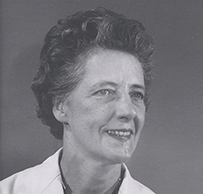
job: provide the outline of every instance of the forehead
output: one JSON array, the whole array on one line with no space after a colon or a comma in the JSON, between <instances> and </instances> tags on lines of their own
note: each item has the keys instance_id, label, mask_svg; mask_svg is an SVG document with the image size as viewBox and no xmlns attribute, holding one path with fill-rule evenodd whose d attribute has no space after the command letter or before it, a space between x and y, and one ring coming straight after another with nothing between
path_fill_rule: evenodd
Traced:
<instances>
[{"instance_id":1,"label":"forehead","mask_svg":"<svg viewBox=\"0 0 203 194\"><path fill-rule=\"evenodd\" d=\"M86 60L85 69L86 74L85 72L84 80L90 82L107 81L118 83L125 82L123 83L130 84L137 84L144 85L144 79L142 66L140 62L132 55L124 52L111 50L97 50L97 51L90 54Z\"/></svg>"}]
</instances>

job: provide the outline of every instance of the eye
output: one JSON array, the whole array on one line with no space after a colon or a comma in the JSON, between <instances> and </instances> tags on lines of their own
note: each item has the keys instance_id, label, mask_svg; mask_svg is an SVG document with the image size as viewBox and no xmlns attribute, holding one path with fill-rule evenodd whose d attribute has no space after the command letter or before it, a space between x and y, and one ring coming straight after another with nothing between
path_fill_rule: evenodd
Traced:
<instances>
[{"instance_id":1,"label":"eye","mask_svg":"<svg viewBox=\"0 0 203 194\"><path fill-rule=\"evenodd\" d=\"M144 94L141 92L131 92L130 95L130 97L134 99L138 99L143 100L144 98Z\"/></svg>"},{"instance_id":2,"label":"eye","mask_svg":"<svg viewBox=\"0 0 203 194\"><path fill-rule=\"evenodd\" d=\"M102 89L94 93L94 95L101 96L106 96L113 95L115 92L113 90L109 89Z\"/></svg>"}]
</instances>

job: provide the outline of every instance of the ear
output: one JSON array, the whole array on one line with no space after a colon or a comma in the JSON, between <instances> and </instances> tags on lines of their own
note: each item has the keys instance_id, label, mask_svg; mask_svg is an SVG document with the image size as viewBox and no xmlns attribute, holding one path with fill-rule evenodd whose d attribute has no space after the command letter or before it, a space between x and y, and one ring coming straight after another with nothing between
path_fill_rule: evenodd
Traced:
<instances>
[{"instance_id":1,"label":"ear","mask_svg":"<svg viewBox=\"0 0 203 194\"><path fill-rule=\"evenodd\" d=\"M66 108L65 103L61 102L59 103L54 105L53 110L52 110L55 117L58 121L64 123L68 123L68 118L66 110L67 106Z\"/></svg>"}]
</instances>

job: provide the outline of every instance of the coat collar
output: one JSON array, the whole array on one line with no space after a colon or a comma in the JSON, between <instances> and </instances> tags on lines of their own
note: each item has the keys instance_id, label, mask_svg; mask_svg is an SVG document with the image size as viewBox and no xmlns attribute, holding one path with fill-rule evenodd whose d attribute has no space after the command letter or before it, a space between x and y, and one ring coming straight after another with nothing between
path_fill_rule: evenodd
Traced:
<instances>
[{"instance_id":1,"label":"coat collar","mask_svg":"<svg viewBox=\"0 0 203 194\"><path fill-rule=\"evenodd\" d=\"M59 165L59 157L62 150L62 148L61 148L53 155L43 162L44 165L51 167L49 172L48 173L46 177L50 177L48 179L44 179L46 180L46 184L43 185L45 186L41 194L63 194L63 182L62 182L60 170ZM140 193L153 194L153 192L143 185L137 181L132 178L128 169L126 165L124 163L123 166L125 168L125 172L123 181L120 187L118 194L129 194Z\"/></svg>"}]
</instances>

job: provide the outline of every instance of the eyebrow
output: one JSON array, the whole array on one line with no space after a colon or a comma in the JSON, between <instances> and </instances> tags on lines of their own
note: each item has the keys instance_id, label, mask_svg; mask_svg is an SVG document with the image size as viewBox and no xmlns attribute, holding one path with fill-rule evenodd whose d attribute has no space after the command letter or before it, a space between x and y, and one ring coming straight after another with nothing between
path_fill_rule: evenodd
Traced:
<instances>
[{"instance_id":1,"label":"eyebrow","mask_svg":"<svg viewBox=\"0 0 203 194\"><path fill-rule=\"evenodd\" d=\"M103 87L109 85L113 87L118 87L118 84L110 81L100 81L100 82L95 84L91 87L91 91L97 88L98 87ZM145 91L145 86L143 85L138 84L134 84L129 87L132 89L141 89Z\"/></svg>"},{"instance_id":2,"label":"eyebrow","mask_svg":"<svg viewBox=\"0 0 203 194\"><path fill-rule=\"evenodd\" d=\"M92 86L91 87L91 91L97 88L98 87L103 87L108 85L113 87L117 87L119 85L115 83L110 81L101 81L97 83Z\"/></svg>"},{"instance_id":3,"label":"eyebrow","mask_svg":"<svg viewBox=\"0 0 203 194\"><path fill-rule=\"evenodd\" d=\"M141 89L145 91L145 89L146 89L144 85L134 84L129 88L136 89Z\"/></svg>"}]
</instances>

